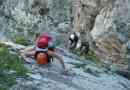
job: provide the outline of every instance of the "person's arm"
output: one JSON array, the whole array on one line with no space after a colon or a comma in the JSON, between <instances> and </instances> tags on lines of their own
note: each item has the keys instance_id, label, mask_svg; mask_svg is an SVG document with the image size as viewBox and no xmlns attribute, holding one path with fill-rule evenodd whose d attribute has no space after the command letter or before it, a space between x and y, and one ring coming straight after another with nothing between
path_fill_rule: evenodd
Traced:
<instances>
[{"instance_id":1,"label":"person's arm","mask_svg":"<svg viewBox=\"0 0 130 90\"><path fill-rule=\"evenodd\" d=\"M65 65L62 58L57 54L55 52L49 51L48 50L48 54L58 59L62 65L62 66L64 69L65 70L66 70Z\"/></svg>"},{"instance_id":2,"label":"person's arm","mask_svg":"<svg viewBox=\"0 0 130 90\"><path fill-rule=\"evenodd\" d=\"M27 56L33 56L35 54L35 50L33 46L32 47L28 47L23 50L20 51Z\"/></svg>"}]
</instances>

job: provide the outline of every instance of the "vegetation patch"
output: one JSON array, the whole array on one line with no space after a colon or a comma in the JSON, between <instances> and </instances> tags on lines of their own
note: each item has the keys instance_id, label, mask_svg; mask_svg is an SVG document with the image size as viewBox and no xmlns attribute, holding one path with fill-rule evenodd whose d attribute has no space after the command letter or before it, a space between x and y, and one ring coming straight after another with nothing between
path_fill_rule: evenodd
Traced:
<instances>
[{"instance_id":1,"label":"vegetation patch","mask_svg":"<svg viewBox=\"0 0 130 90\"><path fill-rule=\"evenodd\" d=\"M21 36L16 36L15 39L15 43L25 45L25 46L29 45L29 43L27 39L25 37Z\"/></svg>"},{"instance_id":2,"label":"vegetation patch","mask_svg":"<svg viewBox=\"0 0 130 90\"><path fill-rule=\"evenodd\" d=\"M25 74L29 71L24 67L23 62L23 58L22 58L15 54L11 54L10 52L6 47L2 46L1 48L0 46L0 90L8 90L12 85L16 84L16 78L19 77L24 77L28 76Z\"/></svg>"},{"instance_id":3,"label":"vegetation patch","mask_svg":"<svg viewBox=\"0 0 130 90\"><path fill-rule=\"evenodd\" d=\"M75 51L70 51L72 52L78 55L78 56L85 57L87 61L88 60L89 60L97 64L103 64L103 63L99 58L94 51L90 50L88 51L90 52L81 54L79 50L73 50Z\"/></svg>"},{"instance_id":4,"label":"vegetation patch","mask_svg":"<svg viewBox=\"0 0 130 90\"><path fill-rule=\"evenodd\" d=\"M87 60L90 60L96 63L97 64L101 64L102 62L101 61L97 56L94 51L90 50L88 53L83 55Z\"/></svg>"}]
</instances>

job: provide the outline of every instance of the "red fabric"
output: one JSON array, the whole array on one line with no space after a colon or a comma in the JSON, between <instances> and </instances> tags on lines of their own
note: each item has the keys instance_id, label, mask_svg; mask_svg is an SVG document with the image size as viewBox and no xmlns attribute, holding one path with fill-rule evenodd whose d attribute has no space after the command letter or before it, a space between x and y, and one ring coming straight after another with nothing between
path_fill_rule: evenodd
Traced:
<instances>
[{"instance_id":1,"label":"red fabric","mask_svg":"<svg viewBox=\"0 0 130 90\"><path fill-rule=\"evenodd\" d=\"M37 41L37 46L40 48L44 48L48 47L48 44L49 40L47 38L43 37L42 38L38 38Z\"/></svg>"},{"instance_id":2,"label":"red fabric","mask_svg":"<svg viewBox=\"0 0 130 90\"><path fill-rule=\"evenodd\" d=\"M48 46L48 43L52 41L52 37L47 33L44 33L40 35L36 40L36 44L39 48L43 48Z\"/></svg>"},{"instance_id":3,"label":"red fabric","mask_svg":"<svg viewBox=\"0 0 130 90\"><path fill-rule=\"evenodd\" d=\"M52 41L52 38L49 34L45 33L40 36L43 37L44 37L48 39L48 41Z\"/></svg>"},{"instance_id":4,"label":"red fabric","mask_svg":"<svg viewBox=\"0 0 130 90\"><path fill-rule=\"evenodd\" d=\"M47 38L49 40L47 41L52 41L52 37L47 33L45 33L41 34L38 38Z\"/></svg>"}]
</instances>

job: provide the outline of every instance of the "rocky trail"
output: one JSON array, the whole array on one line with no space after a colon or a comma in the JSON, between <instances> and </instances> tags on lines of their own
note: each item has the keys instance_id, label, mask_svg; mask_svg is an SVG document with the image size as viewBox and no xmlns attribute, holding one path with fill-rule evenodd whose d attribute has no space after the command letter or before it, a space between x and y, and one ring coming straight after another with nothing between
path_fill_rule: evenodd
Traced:
<instances>
[{"instance_id":1,"label":"rocky trail","mask_svg":"<svg viewBox=\"0 0 130 90\"><path fill-rule=\"evenodd\" d=\"M18 77L17 80L18 83L10 89L13 90L130 90L130 81L123 77L111 72L106 69L102 67L100 67L86 60L86 62L82 60L78 60L81 58L79 58L75 55L74 55L63 49L62 49L59 51L64 60L66 66L68 70L68 72L67 73L63 73L60 65L55 59L51 64L44 66L40 66L36 64L35 60L34 60L30 58L26 58L26 60L30 60L30 62L29 63L25 63L25 67L27 67L30 71L27 75L29 76L27 77ZM12 49L15 48L15 50L19 50L20 48L24 48L24 46L18 45L14 45L16 44L6 42L6 45L11 46Z\"/></svg>"},{"instance_id":2,"label":"rocky trail","mask_svg":"<svg viewBox=\"0 0 130 90\"><path fill-rule=\"evenodd\" d=\"M7 46L11 54L17 54L23 56L25 61L24 66L30 71L27 73L27 77L19 77L12 79L18 83L9 89L11 90L130 90L130 80L121 76L123 76L123 73L125 77L130 77L130 0L0 0L0 45ZM86 60L82 57L71 53L65 49L59 48L58 52L63 58L68 71L67 73L63 73L63 70L57 59L50 64L45 66L41 66L37 65L34 59L25 56L20 53L20 50L26 47L22 45L33 45L35 40L38 34L42 33L47 32L53 36L56 41L56 45L60 47L66 47L68 44L68 38L70 33L76 32L80 33L79 42L89 42L90 46L90 50L94 51L96 56L102 61L110 65L98 65L94 63L90 60ZM8 56L5 53L5 56L3 54L1 61L4 61L3 57ZM8 80L7 82L5 77L5 86L7 86ZM11 75L4 74L5 75L8 77ZM112 61L115 65L111 65ZM3 80L1 76L0 82ZM113 66L112 71L110 66ZM1 66L4 64L0 62ZM11 40L13 42L7 42ZM1 87L3 84L0 83ZM5 69L2 70L5 71Z\"/></svg>"}]
</instances>

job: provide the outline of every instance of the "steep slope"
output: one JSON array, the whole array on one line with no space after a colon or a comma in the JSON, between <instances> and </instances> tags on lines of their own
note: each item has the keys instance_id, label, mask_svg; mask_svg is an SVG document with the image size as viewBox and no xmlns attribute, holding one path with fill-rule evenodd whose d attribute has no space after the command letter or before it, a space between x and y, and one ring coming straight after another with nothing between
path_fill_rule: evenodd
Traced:
<instances>
[{"instance_id":1,"label":"steep slope","mask_svg":"<svg viewBox=\"0 0 130 90\"><path fill-rule=\"evenodd\" d=\"M18 83L11 88L11 90L35 90L76 90L116 90L129 90L130 88L130 81L125 78L118 75L102 67L100 67L91 62L86 61L81 58L78 58L77 56L62 49L62 50L59 51L60 54L63 58L67 68L69 69L68 73L63 73L62 70L63 70L58 62L54 60L52 63L46 66L40 66L36 64L35 60L34 60L30 58L25 58L31 61L30 63L26 63L25 66L26 67L32 72L28 73L28 77L26 78L19 77L16 79Z\"/></svg>"},{"instance_id":2,"label":"steep slope","mask_svg":"<svg viewBox=\"0 0 130 90\"><path fill-rule=\"evenodd\" d=\"M66 33L71 30L70 19L70 6L71 8L70 1L68 0L30 0L1 0L0 11L0 24L1 30L0 35L1 39L6 40L11 40L15 41L20 40L28 40L32 43L33 43L37 34L44 32L48 32L52 33L57 37L61 37L62 39L61 32Z\"/></svg>"},{"instance_id":3,"label":"steep slope","mask_svg":"<svg viewBox=\"0 0 130 90\"><path fill-rule=\"evenodd\" d=\"M81 33L81 40L85 41L85 40L90 42L90 46L95 46L91 48L94 48L96 53L100 58L103 61L110 64L114 63L119 64L119 68L120 67L123 69L128 69L129 61L129 33L130 29L129 31L130 7L129 8L130 1L128 0L74 0L73 7L73 18L74 16L73 23L73 31L77 31ZM96 45L92 45L92 43L94 44Z\"/></svg>"}]
</instances>

